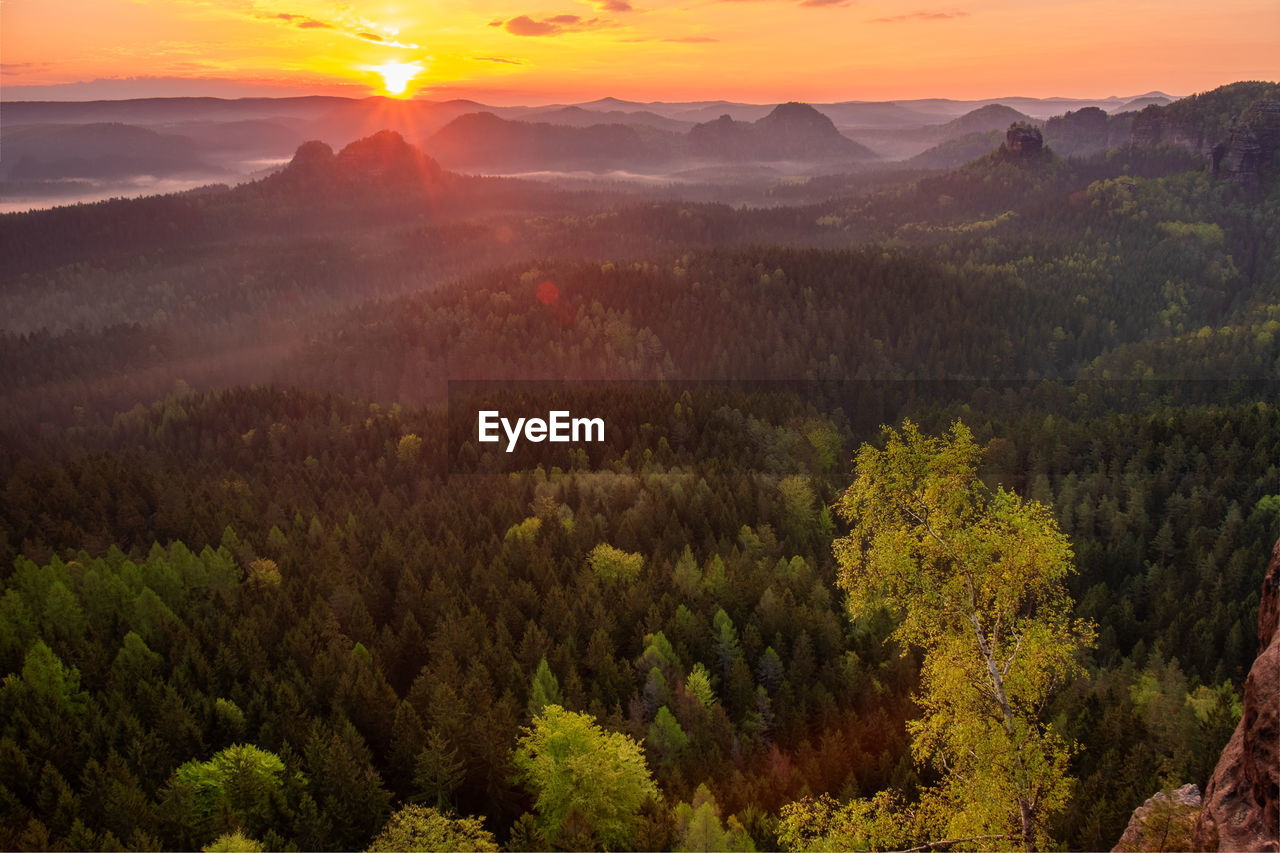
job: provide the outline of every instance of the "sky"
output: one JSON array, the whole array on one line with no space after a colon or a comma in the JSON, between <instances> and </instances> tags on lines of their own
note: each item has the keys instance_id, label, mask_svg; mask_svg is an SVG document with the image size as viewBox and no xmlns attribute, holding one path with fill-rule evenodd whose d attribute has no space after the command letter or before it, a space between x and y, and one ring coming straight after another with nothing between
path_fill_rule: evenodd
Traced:
<instances>
[{"instance_id":1,"label":"sky","mask_svg":"<svg viewBox=\"0 0 1280 853\"><path fill-rule=\"evenodd\" d=\"M943 98L1131 96L1157 90L1180 96L1238 80L1280 80L1280 2L1276 0L887 0L374 0L0 0L0 100L81 99L189 95L224 96L322 94L358 96L387 93L435 100L465 96L493 104L581 102L607 96L644 101L734 100L759 103Z\"/></svg>"}]
</instances>

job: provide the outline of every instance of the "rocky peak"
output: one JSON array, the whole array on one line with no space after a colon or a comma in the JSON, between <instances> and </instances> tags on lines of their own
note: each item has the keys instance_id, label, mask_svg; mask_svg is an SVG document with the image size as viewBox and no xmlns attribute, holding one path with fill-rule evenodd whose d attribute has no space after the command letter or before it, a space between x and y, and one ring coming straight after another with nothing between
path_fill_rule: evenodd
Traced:
<instances>
[{"instance_id":1,"label":"rocky peak","mask_svg":"<svg viewBox=\"0 0 1280 853\"><path fill-rule=\"evenodd\" d=\"M1043 137L1041 131L1036 127L1016 122L1007 129L1005 145L1009 152L1024 157L1029 157L1038 153L1043 147Z\"/></svg>"},{"instance_id":2,"label":"rocky peak","mask_svg":"<svg viewBox=\"0 0 1280 853\"><path fill-rule=\"evenodd\" d=\"M1205 791L1204 805L1193 831L1194 850L1223 850L1280 851L1280 625L1280 541L1276 542L1263 582L1259 621L1260 652L1245 681L1242 718L1223 752Z\"/></svg>"}]
</instances>

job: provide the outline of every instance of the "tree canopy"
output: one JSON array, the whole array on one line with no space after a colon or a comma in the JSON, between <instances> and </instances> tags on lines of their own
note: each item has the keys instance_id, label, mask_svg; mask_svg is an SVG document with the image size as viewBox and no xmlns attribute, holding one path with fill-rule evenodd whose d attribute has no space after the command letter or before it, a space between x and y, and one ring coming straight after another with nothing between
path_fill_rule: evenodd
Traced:
<instances>
[{"instance_id":1,"label":"tree canopy","mask_svg":"<svg viewBox=\"0 0 1280 853\"><path fill-rule=\"evenodd\" d=\"M887 606L899 619L891 638L924 652L918 702L924 714L909 724L914 757L942 772L942 781L925 796L934 801L919 829L935 837L979 839L984 848L1010 843L1030 849L1048 844L1048 819L1065 806L1071 783L1067 766L1073 748L1042 716L1051 694L1080 670L1079 654L1092 643L1093 626L1071 617L1072 603L1064 581L1072 570L1072 547L1048 508L998 487L990 490L977 475L982 453L969 430L957 420L947 436L927 437L908 419L900 430L885 429L883 450L864 443L857 456L855 481L836 503L840 515L853 526L849 535L834 542L839 586L848 593L848 608L855 619Z\"/></svg>"},{"instance_id":2,"label":"tree canopy","mask_svg":"<svg viewBox=\"0 0 1280 853\"><path fill-rule=\"evenodd\" d=\"M569 712L557 705L547 705L522 734L513 760L526 787L534 794L540 829L548 840L561 847L572 837L588 837L604 849L622 849L630 847L640 823L640 809L647 800L660 797L638 743L624 734L604 731L589 714Z\"/></svg>"}]
</instances>

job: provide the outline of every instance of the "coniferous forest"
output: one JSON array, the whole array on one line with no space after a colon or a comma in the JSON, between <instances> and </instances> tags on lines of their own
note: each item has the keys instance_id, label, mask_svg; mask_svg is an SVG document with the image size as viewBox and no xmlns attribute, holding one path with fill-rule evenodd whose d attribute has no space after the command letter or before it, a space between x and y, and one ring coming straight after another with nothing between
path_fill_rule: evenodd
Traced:
<instances>
[{"instance_id":1,"label":"coniferous forest","mask_svg":"<svg viewBox=\"0 0 1280 853\"><path fill-rule=\"evenodd\" d=\"M1192 782L1203 788L1240 719L1243 681L1256 655L1260 583L1280 527L1280 175L1275 84L1240 83L1132 114L1091 150L1077 125L1015 126L974 159L943 169L904 164L788 180L766 189L539 182L452 173L390 131L333 150L310 142L279 172L243 185L0 216L0 849L537 850L1110 849L1147 798ZM529 415L559 408L604 419L604 443L487 445L477 441L469 394ZM1250 132L1264 143L1245 169L1230 147ZM1179 143L1194 128L1215 152Z\"/></svg>"}]
</instances>

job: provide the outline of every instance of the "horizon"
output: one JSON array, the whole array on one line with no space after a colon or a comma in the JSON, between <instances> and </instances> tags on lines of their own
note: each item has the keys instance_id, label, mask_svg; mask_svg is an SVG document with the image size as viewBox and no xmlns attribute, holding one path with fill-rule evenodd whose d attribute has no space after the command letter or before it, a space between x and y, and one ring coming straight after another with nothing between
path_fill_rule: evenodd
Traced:
<instances>
[{"instance_id":1,"label":"horizon","mask_svg":"<svg viewBox=\"0 0 1280 853\"><path fill-rule=\"evenodd\" d=\"M1124 102L1147 98L1163 97L1173 101L1211 90L1177 93L1156 89L1133 94L1075 95L1064 94L1044 96L1020 94L983 95L967 98L935 96L872 99L858 98L836 98L824 101L787 97L777 100L741 100L725 98L669 99L636 97L624 98L607 95L579 100L485 101L466 96L430 97L420 92L412 96L399 98L382 93L346 93L302 92L295 94L247 94L243 95L191 94L130 95L119 97L10 97L0 88L0 103L102 103L153 100L212 100L235 101L272 100L298 100L312 98L330 98L357 101L379 100L436 105L466 101L482 106L511 107L578 107L606 102L642 107L653 105L706 105L719 103L763 107L791 103L801 103L817 106L849 104L890 104L937 101L961 104L1024 100L1046 103L1061 102ZM52 86L47 88L60 90L63 85L83 85L78 83ZM1231 80L1220 85L1247 81Z\"/></svg>"}]
</instances>

